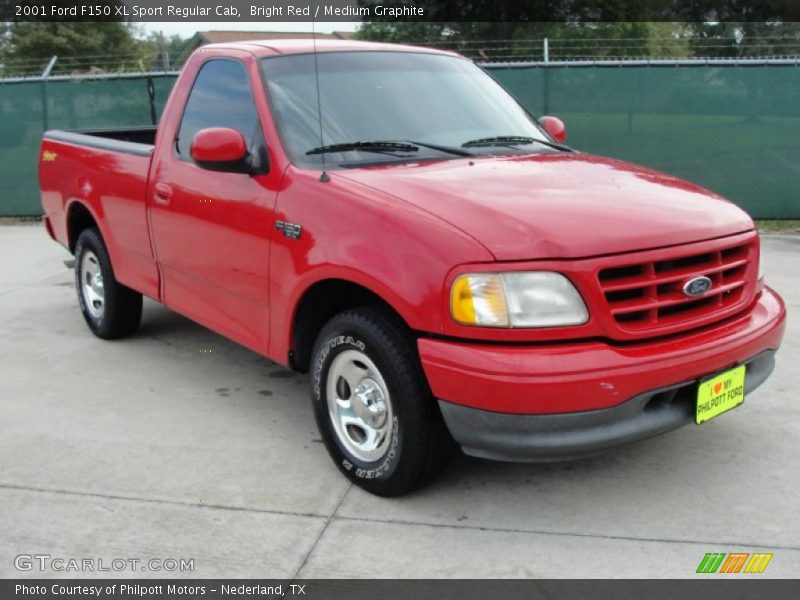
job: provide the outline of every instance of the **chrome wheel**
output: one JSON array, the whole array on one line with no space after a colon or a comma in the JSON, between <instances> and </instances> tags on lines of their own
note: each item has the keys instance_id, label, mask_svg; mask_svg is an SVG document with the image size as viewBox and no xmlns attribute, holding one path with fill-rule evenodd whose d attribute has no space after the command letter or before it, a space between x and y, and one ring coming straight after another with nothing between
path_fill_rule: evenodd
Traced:
<instances>
[{"instance_id":1,"label":"chrome wheel","mask_svg":"<svg viewBox=\"0 0 800 600\"><path fill-rule=\"evenodd\" d=\"M105 293L102 273L97 256L91 250L86 250L83 254L80 265L80 290L86 308L92 317L99 320L103 316L105 305Z\"/></svg>"},{"instance_id":2,"label":"chrome wheel","mask_svg":"<svg viewBox=\"0 0 800 600\"><path fill-rule=\"evenodd\" d=\"M326 394L330 418L341 444L355 457L366 462L374 462L380 460L386 453L391 443L393 416L391 400L384 379L375 365L364 353L356 350L346 350L334 358L329 369L326 384Z\"/></svg>"}]
</instances>

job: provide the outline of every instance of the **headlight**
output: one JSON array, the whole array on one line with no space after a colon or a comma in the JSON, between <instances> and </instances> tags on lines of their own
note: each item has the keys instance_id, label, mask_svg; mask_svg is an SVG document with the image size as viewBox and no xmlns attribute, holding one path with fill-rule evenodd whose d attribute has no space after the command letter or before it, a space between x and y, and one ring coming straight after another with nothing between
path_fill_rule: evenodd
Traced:
<instances>
[{"instance_id":1,"label":"headlight","mask_svg":"<svg viewBox=\"0 0 800 600\"><path fill-rule=\"evenodd\" d=\"M452 284L450 306L453 319L460 324L492 327L545 327L579 325L588 321L588 311L579 293L570 281L560 273L544 271L528 272L468 274L459 276Z\"/></svg>"}]
</instances>

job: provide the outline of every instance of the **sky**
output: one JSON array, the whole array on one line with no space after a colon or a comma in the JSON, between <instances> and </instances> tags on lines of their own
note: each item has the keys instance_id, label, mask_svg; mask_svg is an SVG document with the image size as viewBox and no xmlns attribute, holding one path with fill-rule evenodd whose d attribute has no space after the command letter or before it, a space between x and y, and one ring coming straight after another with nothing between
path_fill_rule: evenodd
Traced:
<instances>
[{"instance_id":1,"label":"sky","mask_svg":"<svg viewBox=\"0 0 800 600\"><path fill-rule=\"evenodd\" d=\"M200 21L196 22L145 22L140 24L146 33L161 31L168 36L175 34L188 38L198 31L223 30L258 31L288 31L311 32L311 22L273 22L269 23L247 22L211 22ZM333 31L355 31L360 23L356 22L317 22L315 26L316 31L322 33L329 33Z\"/></svg>"}]
</instances>

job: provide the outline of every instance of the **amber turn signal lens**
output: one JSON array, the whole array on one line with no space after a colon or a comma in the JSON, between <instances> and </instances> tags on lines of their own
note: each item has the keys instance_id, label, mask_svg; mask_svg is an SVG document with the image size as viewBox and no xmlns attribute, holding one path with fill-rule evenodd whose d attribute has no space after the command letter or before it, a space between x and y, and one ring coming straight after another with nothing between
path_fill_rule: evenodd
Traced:
<instances>
[{"instance_id":1,"label":"amber turn signal lens","mask_svg":"<svg viewBox=\"0 0 800 600\"><path fill-rule=\"evenodd\" d=\"M453 285L451 295L451 313L454 319L461 324L500 327L508 327L508 315L502 280L498 274L466 274L458 277Z\"/></svg>"},{"instance_id":2,"label":"amber turn signal lens","mask_svg":"<svg viewBox=\"0 0 800 600\"><path fill-rule=\"evenodd\" d=\"M569 279L560 273L544 271L498 273L464 274L455 280L451 289L450 306L453 319L460 324L489 327L505 327L528 328L579 325L587 322L589 318L588 310L577 290Z\"/></svg>"}]
</instances>

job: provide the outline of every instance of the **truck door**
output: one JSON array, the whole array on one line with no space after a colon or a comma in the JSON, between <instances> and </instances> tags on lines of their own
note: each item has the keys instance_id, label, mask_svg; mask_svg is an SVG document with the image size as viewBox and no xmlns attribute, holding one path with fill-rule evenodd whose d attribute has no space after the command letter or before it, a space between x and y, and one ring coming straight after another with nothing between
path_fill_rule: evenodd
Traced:
<instances>
[{"instance_id":1,"label":"truck door","mask_svg":"<svg viewBox=\"0 0 800 600\"><path fill-rule=\"evenodd\" d=\"M268 288L269 247L276 191L267 187L266 178L247 174L206 170L191 161L190 147L196 132L209 127L226 127L239 131L251 148L263 143L263 132L256 108L249 78L243 62L215 57L202 65L189 93L181 120L171 139L159 140L149 185L148 200L155 253L161 272L163 301L169 307L243 344L260 351L266 351L269 325Z\"/></svg>"}]
</instances>

